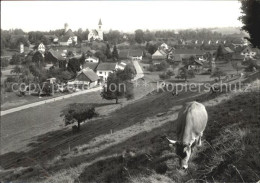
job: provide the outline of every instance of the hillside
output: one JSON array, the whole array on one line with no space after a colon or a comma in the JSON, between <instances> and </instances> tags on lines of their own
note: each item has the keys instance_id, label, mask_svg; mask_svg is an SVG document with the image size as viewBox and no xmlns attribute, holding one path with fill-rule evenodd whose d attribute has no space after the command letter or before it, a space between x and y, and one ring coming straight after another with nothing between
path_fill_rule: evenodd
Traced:
<instances>
[{"instance_id":1,"label":"hillside","mask_svg":"<svg viewBox=\"0 0 260 183\"><path fill-rule=\"evenodd\" d=\"M257 80L250 88L249 92L236 92L212 95L187 92L175 97L170 93L165 92L152 94L122 108L100 119L94 120L82 126L82 132L78 134L61 133L59 139L55 139L55 144L51 140L51 134L40 141L41 145L34 144L36 148L29 152L2 157L1 166L8 169L0 174L3 180L9 181L13 180L27 182L143 182L224 182L254 182L259 180L260 169L259 152L260 133L259 122L259 81ZM203 147L195 149L190 162L190 166L187 172L179 171L178 161L174 152L161 137L164 133L174 139L174 121L177 117L178 111L184 103L193 100L198 100L205 104L209 115L209 121L203 137ZM259 73L246 81L249 82L259 77Z\"/></svg>"}]
</instances>

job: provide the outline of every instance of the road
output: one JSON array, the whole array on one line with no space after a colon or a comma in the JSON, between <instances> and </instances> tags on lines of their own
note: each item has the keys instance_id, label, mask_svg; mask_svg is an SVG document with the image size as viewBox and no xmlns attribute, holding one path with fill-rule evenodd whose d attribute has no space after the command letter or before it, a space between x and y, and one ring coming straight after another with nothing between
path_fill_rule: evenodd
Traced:
<instances>
[{"instance_id":1,"label":"road","mask_svg":"<svg viewBox=\"0 0 260 183\"><path fill-rule=\"evenodd\" d=\"M45 104L55 102L61 100L62 100L79 95L80 95L92 92L100 91L102 89L101 85L100 87L90 89L81 91L74 93L58 97L45 100L29 104L13 108L3 111L1 111L1 116L22 110L34 107Z\"/></svg>"},{"instance_id":2,"label":"road","mask_svg":"<svg viewBox=\"0 0 260 183\"><path fill-rule=\"evenodd\" d=\"M139 79L145 76L144 75L144 74L142 69L138 61L132 61L133 64L135 68L137 73L134 79L135 80Z\"/></svg>"}]
</instances>

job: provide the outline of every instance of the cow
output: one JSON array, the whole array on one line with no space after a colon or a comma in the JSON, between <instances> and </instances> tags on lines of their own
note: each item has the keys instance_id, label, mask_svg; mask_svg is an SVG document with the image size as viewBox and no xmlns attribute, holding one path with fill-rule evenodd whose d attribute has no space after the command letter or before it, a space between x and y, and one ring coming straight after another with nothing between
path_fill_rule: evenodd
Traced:
<instances>
[{"instance_id":1,"label":"cow","mask_svg":"<svg viewBox=\"0 0 260 183\"><path fill-rule=\"evenodd\" d=\"M201 140L203 133L204 129L205 130L208 119L208 115L204 105L195 101L193 102L187 103L180 111L178 117L176 125L176 130L177 140L171 140L166 137L166 138L170 144L170 146L176 145L176 154L179 156L180 160L180 164L181 168L185 170L186 169L188 168L188 161L190 157L192 152L192 148L196 145L201 146Z\"/></svg>"}]
</instances>

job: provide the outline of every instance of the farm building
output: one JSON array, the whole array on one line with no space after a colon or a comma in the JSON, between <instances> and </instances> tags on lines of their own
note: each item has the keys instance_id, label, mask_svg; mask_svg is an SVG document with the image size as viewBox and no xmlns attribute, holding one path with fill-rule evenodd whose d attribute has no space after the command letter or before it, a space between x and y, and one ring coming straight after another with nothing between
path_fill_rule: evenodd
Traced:
<instances>
[{"instance_id":1,"label":"farm building","mask_svg":"<svg viewBox=\"0 0 260 183\"><path fill-rule=\"evenodd\" d=\"M106 81L110 73L113 73L116 69L116 65L118 64L114 63L100 63L97 68L96 70L97 74L99 77L101 81Z\"/></svg>"},{"instance_id":2,"label":"farm building","mask_svg":"<svg viewBox=\"0 0 260 183\"><path fill-rule=\"evenodd\" d=\"M84 69L80 71L76 77L75 82L75 83L79 85L83 85L88 87L90 88L96 86L98 84L98 80L99 78L97 74L92 70L87 68L88 69Z\"/></svg>"},{"instance_id":3,"label":"farm building","mask_svg":"<svg viewBox=\"0 0 260 183\"><path fill-rule=\"evenodd\" d=\"M152 55L152 59L155 60L163 60L167 58L167 53L163 50L161 49L159 49Z\"/></svg>"}]
</instances>

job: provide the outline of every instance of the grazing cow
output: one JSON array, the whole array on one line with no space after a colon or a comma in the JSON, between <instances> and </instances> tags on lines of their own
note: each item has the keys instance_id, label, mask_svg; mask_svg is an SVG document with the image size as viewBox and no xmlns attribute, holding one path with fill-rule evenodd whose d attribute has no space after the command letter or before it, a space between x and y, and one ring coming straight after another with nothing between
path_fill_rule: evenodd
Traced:
<instances>
[{"instance_id":1,"label":"grazing cow","mask_svg":"<svg viewBox=\"0 0 260 183\"><path fill-rule=\"evenodd\" d=\"M206 126L208 118L208 115L204 105L200 103L194 101L194 102L187 103L185 107L183 107L179 113L179 114L176 125L176 130L177 140L171 140L166 137L170 144L175 144L176 146L176 153L180 158L180 164L183 170L188 168L188 161L190 157L192 150L192 149L196 144L200 146L201 146L201 138L203 134L203 132Z\"/></svg>"}]
</instances>

